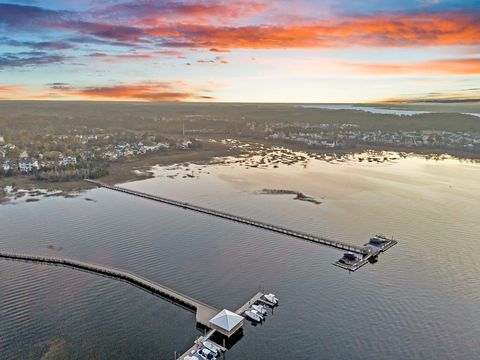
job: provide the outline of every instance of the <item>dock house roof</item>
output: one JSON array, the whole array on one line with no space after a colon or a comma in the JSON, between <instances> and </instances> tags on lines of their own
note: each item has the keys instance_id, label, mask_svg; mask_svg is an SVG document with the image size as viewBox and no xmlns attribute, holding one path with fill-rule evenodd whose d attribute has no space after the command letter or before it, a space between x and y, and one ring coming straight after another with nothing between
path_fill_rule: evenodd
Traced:
<instances>
[{"instance_id":1,"label":"dock house roof","mask_svg":"<svg viewBox=\"0 0 480 360\"><path fill-rule=\"evenodd\" d=\"M216 315L211 319L210 318L210 323L229 332L233 330L239 324L243 321L243 317L231 311L224 309Z\"/></svg>"}]
</instances>

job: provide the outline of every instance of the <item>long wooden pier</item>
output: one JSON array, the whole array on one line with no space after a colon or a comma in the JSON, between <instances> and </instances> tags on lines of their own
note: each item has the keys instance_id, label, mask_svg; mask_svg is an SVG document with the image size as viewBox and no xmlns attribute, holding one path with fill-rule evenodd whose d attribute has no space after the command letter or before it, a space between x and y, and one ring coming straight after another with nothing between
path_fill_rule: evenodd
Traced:
<instances>
[{"instance_id":1,"label":"long wooden pier","mask_svg":"<svg viewBox=\"0 0 480 360\"><path fill-rule=\"evenodd\" d=\"M122 280L148 291L161 296L188 309L196 312L196 318L197 322L205 326L209 327L209 320L215 316L220 310L206 304L174 290L124 270L120 270L112 267L108 267L66 258L53 257L25 254L6 252L0 252L0 258L22 261L48 264L73 268L90 272Z\"/></svg>"},{"instance_id":2,"label":"long wooden pier","mask_svg":"<svg viewBox=\"0 0 480 360\"><path fill-rule=\"evenodd\" d=\"M208 334L196 340L193 346L177 359L182 360L203 346L203 342L209 339L217 330L211 328L210 320L221 311L220 310L195 299L164 286L127 271L105 266L80 261L66 258L7 252L0 252L0 259L4 259L17 261L38 263L58 266L62 266L98 274L127 282L149 292L159 295L187 309L196 311L196 321L210 330ZM269 305L274 305L263 299L264 295L262 292L258 292L246 303L235 312L240 315L252 304L256 302L261 301ZM223 352L228 350L222 346L216 343L215 346Z\"/></svg>"},{"instance_id":3,"label":"long wooden pier","mask_svg":"<svg viewBox=\"0 0 480 360\"><path fill-rule=\"evenodd\" d=\"M85 180L97 186L135 196L159 202L189 210L214 216L236 222L248 225L301 239L307 241L316 243L346 251L362 254L362 247L357 245L353 245L338 241L298 231L275 225L270 224L252 219L223 212L183 202L141 192L103 183L88 179Z\"/></svg>"}]
</instances>

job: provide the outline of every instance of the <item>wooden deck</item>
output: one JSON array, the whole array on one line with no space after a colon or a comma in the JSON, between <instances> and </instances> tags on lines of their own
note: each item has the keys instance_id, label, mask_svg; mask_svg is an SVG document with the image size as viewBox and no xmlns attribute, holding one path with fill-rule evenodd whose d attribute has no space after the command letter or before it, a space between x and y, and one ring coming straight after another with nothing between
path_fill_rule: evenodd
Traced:
<instances>
[{"instance_id":1,"label":"wooden deck","mask_svg":"<svg viewBox=\"0 0 480 360\"><path fill-rule=\"evenodd\" d=\"M382 239L385 241L383 244L376 246L378 248L378 252L373 254L369 254L359 258L358 261L347 262L343 262L340 260L334 263L334 265L353 272L364 266L366 264L371 261L371 259L375 258L381 253L386 251L398 243L396 240L387 238L383 236L377 235L375 236ZM371 245L369 242L363 245Z\"/></svg>"},{"instance_id":2,"label":"wooden deck","mask_svg":"<svg viewBox=\"0 0 480 360\"><path fill-rule=\"evenodd\" d=\"M208 340L208 341L212 342L216 346L223 352L227 352L227 349L220 345L215 343L211 340L210 339L216 331L212 329L205 335L200 337L195 340L193 346L190 348L184 353L177 358L177 360L184 360L187 356L191 356L201 347L203 342Z\"/></svg>"},{"instance_id":3,"label":"wooden deck","mask_svg":"<svg viewBox=\"0 0 480 360\"><path fill-rule=\"evenodd\" d=\"M200 337L194 342L193 346L184 353L177 358L177 360L184 360L188 356L192 356L196 351L202 347L203 341L208 340L216 331L212 329L207 335ZM262 292L258 292L247 302L235 311L236 314L241 315L253 304L257 302L263 302L269 305L274 305L263 299L264 295ZM214 345L218 346L224 353L227 350L220 345L216 344Z\"/></svg>"},{"instance_id":4,"label":"wooden deck","mask_svg":"<svg viewBox=\"0 0 480 360\"><path fill-rule=\"evenodd\" d=\"M262 292L259 292L256 294L247 302L234 312L237 313L235 314L241 315L253 304L261 299L264 295Z\"/></svg>"},{"instance_id":5,"label":"wooden deck","mask_svg":"<svg viewBox=\"0 0 480 360\"><path fill-rule=\"evenodd\" d=\"M366 256L362 258L361 257L359 261L344 263L339 260L338 261L334 263L334 265L349 271L353 272L357 270L369 262L370 256Z\"/></svg>"}]
</instances>

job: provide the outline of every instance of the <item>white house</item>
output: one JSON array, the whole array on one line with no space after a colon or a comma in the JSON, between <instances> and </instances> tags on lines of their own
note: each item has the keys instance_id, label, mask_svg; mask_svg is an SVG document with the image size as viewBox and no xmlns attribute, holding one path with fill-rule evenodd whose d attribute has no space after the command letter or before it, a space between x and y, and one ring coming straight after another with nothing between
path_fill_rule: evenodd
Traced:
<instances>
[{"instance_id":1,"label":"white house","mask_svg":"<svg viewBox=\"0 0 480 360\"><path fill-rule=\"evenodd\" d=\"M18 167L21 172L30 172L34 170L37 170L39 167L38 161L34 158L30 158L21 158L18 163Z\"/></svg>"},{"instance_id":2,"label":"white house","mask_svg":"<svg viewBox=\"0 0 480 360\"><path fill-rule=\"evenodd\" d=\"M169 143L165 142L158 142L156 146L157 149L168 149L170 147Z\"/></svg>"},{"instance_id":3,"label":"white house","mask_svg":"<svg viewBox=\"0 0 480 360\"><path fill-rule=\"evenodd\" d=\"M104 158L108 160L116 160L120 157L119 156L116 152L110 151L109 152L105 152L103 155L103 159Z\"/></svg>"},{"instance_id":4,"label":"white house","mask_svg":"<svg viewBox=\"0 0 480 360\"><path fill-rule=\"evenodd\" d=\"M67 156L65 157L64 157L59 161L59 165L61 166L65 166L74 165L77 163L77 159L75 157Z\"/></svg>"},{"instance_id":5,"label":"white house","mask_svg":"<svg viewBox=\"0 0 480 360\"><path fill-rule=\"evenodd\" d=\"M182 149L187 149L191 147L192 143L192 141L188 140L183 140L181 143L177 144L177 148Z\"/></svg>"},{"instance_id":6,"label":"white house","mask_svg":"<svg viewBox=\"0 0 480 360\"><path fill-rule=\"evenodd\" d=\"M7 171L11 170L11 165L9 160L7 160L2 163L2 167L3 171L7 172Z\"/></svg>"}]
</instances>

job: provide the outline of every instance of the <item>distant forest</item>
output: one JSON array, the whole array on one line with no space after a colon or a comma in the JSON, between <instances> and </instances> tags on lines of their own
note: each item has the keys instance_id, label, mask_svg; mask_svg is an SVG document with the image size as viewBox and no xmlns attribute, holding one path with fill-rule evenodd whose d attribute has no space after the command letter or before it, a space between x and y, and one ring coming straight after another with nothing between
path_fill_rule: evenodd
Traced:
<instances>
[{"instance_id":1,"label":"distant forest","mask_svg":"<svg viewBox=\"0 0 480 360\"><path fill-rule=\"evenodd\" d=\"M244 129L247 123L255 123L260 126L277 123L306 123L315 124L326 123L335 124L350 123L359 125L361 130L420 130L431 129L451 131L480 132L480 117L464 114L460 112L480 112L480 105L457 105L449 107L438 105L438 109L442 112L405 116L374 114L362 111L340 110L308 109L292 104L175 103L67 102L27 101L0 101L0 136L10 132L28 131L29 135L42 134L61 134L83 126L88 132L100 128L109 131L129 130L134 131L156 131L177 133L181 132L183 127L190 129L206 128L224 133L235 133ZM394 108L413 109L407 106L395 106ZM434 110L436 105L429 105L427 110ZM426 110L417 106L415 109Z\"/></svg>"}]
</instances>

